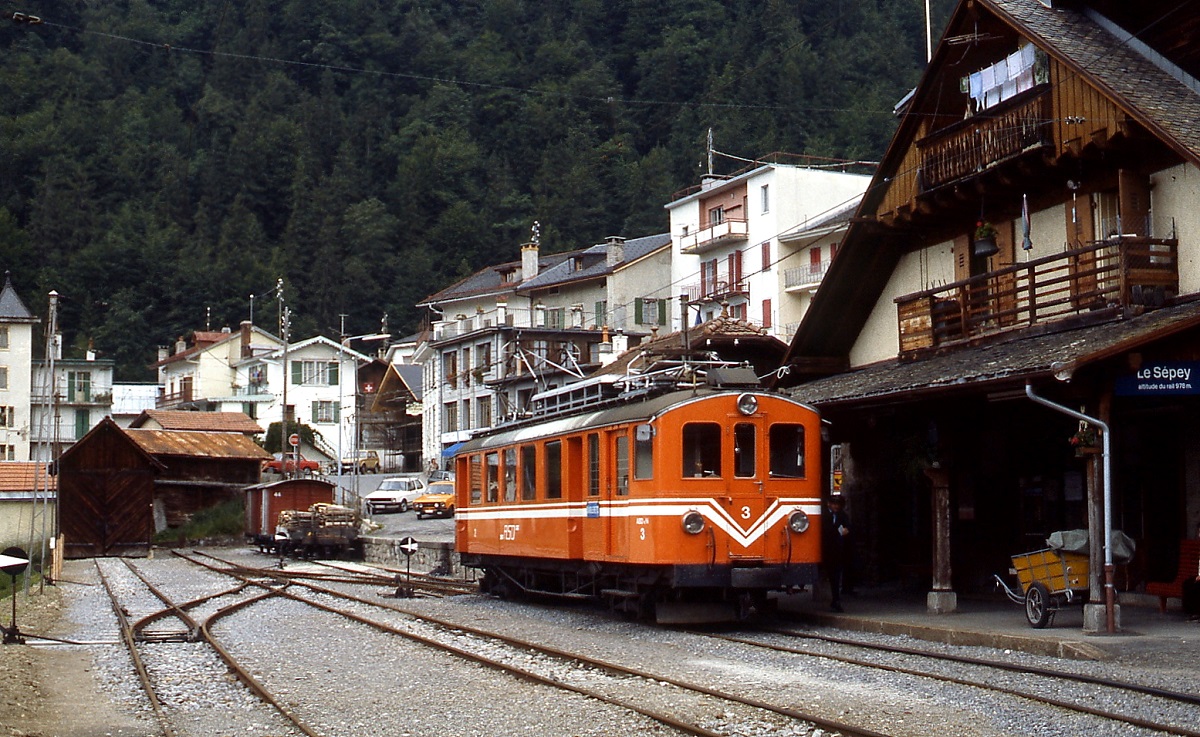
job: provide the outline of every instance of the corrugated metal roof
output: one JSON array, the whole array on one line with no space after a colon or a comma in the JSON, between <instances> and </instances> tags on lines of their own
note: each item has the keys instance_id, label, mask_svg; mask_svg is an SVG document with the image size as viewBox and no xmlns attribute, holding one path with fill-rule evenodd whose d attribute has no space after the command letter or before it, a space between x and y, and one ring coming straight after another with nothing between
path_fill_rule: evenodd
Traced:
<instances>
[{"instance_id":1,"label":"corrugated metal roof","mask_svg":"<svg viewBox=\"0 0 1200 737\"><path fill-rule=\"evenodd\" d=\"M136 429L130 429L125 432L145 452L152 455L162 455L257 460L268 460L272 456L245 435L228 432L206 432Z\"/></svg>"},{"instance_id":2,"label":"corrugated metal roof","mask_svg":"<svg viewBox=\"0 0 1200 737\"><path fill-rule=\"evenodd\" d=\"M148 421L154 421L165 430L178 430L259 434L264 432L263 428L246 414L241 412L210 412L146 409L130 424L130 428L143 428Z\"/></svg>"}]
</instances>

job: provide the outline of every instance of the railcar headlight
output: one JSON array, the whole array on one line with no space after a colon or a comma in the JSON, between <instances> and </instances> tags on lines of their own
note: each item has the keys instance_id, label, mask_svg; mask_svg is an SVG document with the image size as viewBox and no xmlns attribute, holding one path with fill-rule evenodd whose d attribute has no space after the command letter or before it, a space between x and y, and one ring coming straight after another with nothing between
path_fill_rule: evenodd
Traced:
<instances>
[{"instance_id":1,"label":"railcar headlight","mask_svg":"<svg viewBox=\"0 0 1200 737\"><path fill-rule=\"evenodd\" d=\"M791 530L796 533L803 533L809 529L810 523L808 515L803 510L794 510L788 518L788 525Z\"/></svg>"},{"instance_id":2,"label":"railcar headlight","mask_svg":"<svg viewBox=\"0 0 1200 737\"><path fill-rule=\"evenodd\" d=\"M698 512L694 510L685 513L682 519L682 525L683 529L686 533L695 535L703 531L705 524L704 517Z\"/></svg>"},{"instance_id":3,"label":"railcar headlight","mask_svg":"<svg viewBox=\"0 0 1200 737\"><path fill-rule=\"evenodd\" d=\"M758 401L755 395L746 393L739 396L737 400L737 410L744 415L752 415L758 411Z\"/></svg>"}]
</instances>

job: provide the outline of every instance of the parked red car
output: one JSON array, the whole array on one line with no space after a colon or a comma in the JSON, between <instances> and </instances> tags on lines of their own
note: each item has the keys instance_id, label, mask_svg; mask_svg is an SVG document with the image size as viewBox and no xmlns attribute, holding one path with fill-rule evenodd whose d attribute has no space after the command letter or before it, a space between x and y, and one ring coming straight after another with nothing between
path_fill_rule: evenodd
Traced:
<instances>
[{"instance_id":1,"label":"parked red car","mask_svg":"<svg viewBox=\"0 0 1200 737\"><path fill-rule=\"evenodd\" d=\"M308 459L301 455L275 453L273 459L264 463L264 470L279 474L295 475L297 467L303 476L311 476L320 472L320 465L318 461Z\"/></svg>"}]
</instances>

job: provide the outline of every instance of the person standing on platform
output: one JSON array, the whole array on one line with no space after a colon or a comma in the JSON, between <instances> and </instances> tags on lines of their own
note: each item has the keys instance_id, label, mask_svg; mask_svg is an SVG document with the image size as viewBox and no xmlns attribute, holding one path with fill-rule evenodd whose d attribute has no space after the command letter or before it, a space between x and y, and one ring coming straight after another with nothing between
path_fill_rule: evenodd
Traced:
<instances>
[{"instance_id":1,"label":"person standing on platform","mask_svg":"<svg viewBox=\"0 0 1200 737\"><path fill-rule=\"evenodd\" d=\"M844 509L844 498L839 494L835 494L828 500L828 509L823 522L823 560L829 580L831 592L831 611L842 612L841 597L846 567L849 557L850 533L851 529L849 516Z\"/></svg>"}]
</instances>

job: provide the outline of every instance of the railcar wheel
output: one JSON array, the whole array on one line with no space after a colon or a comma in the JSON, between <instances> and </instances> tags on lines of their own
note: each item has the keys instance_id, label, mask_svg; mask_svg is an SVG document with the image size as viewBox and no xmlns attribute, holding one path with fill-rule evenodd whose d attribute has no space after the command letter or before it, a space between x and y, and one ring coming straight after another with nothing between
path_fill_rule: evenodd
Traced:
<instances>
[{"instance_id":1,"label":"railcar wheel","mask_svg":"<svg viewBox=\"0 0 1200 737\"><path fill-rule=\"evenodd\" d=\"M1032 627L1040 629L1046 627L1052 617L1051 600L1048 588L1040 582L1032 582L1026 593L1025 600L1026 617Z\"/></svg>"}]
</instances>

